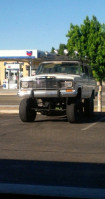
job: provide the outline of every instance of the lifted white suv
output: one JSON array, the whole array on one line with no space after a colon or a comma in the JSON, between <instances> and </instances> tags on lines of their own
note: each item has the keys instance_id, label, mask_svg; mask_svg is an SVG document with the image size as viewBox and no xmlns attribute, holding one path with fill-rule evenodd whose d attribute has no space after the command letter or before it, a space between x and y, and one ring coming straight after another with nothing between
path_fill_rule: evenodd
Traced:
<instances>
[{"instance_id":1,"label":"lifted white suv","mask_svg":"<svg viewBox=\"0 0 105 199\"><path fill-rule=\"evenodd\" d=\"M67 115L68 121L72 123L80 121L81 116L83 112L89 116L93 114L94 108L94 99L97 92L96 88L97 88L96 82L92 76L91 67L81 61L71 60L66 61L47 61L40 64L34 77L26 77L21 79L20 84L20 90L18 91L18 95L25 98L21 100L19 108L19 113L20 119L24 122L31 122L35 120L37 111L43 114L49 115L53 112L60 111Z\"/></svg>"}]
</instances>

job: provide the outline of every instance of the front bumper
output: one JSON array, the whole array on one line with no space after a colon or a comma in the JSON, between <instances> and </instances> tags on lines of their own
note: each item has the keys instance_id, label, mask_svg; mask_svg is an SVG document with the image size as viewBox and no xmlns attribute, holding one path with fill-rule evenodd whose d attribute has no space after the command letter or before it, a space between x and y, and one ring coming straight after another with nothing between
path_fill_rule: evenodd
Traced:
<instances>
[{"instance_id":1,"label":"front bumper","mask_svg":"<svg viewBox=\"0 0 105 199\"><path fill-rule=\"evenodd\" d=\"M77 95L77 91L75 90L70 89L66 90L19 90L17 94L19 97L24 97L31 96L33 93L34 97L39 98L47 98L45 97L51 98L66 97L76 97Z\"/></svg>"}]
</instances>

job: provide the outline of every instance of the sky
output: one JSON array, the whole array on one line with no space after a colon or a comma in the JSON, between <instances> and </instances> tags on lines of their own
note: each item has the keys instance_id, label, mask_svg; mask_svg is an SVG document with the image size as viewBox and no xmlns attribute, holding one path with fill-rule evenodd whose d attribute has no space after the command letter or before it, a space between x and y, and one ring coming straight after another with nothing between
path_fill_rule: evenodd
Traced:
<instances>
[{"instance_id":1,"label":"sky","mask_svg":"<svg viewBox=\"0 0 105 199\"><path fill-rule=\"evenodd\" d=\"M77 25L82 24L87 15L91 19L94 14L97 18L100 23L105 23L105 0L48 0L0 0L0 50L17 50L36 49L50 52L52 48L58 49L60 44L67 44L67 39L66 35L70 29L70 24Z\"/></svg>"}]
</instances>

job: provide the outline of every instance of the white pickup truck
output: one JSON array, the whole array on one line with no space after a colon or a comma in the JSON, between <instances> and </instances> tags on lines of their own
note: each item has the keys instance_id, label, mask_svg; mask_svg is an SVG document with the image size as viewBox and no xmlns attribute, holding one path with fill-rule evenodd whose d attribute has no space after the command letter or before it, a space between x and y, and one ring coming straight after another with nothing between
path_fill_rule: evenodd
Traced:
<instances>
[{"instance_id":1,"label":"white pickup truck","mask_svg":"<svg viewBox=\"0 0 105 199\"><path fill-rule=\"evenodd\" d=\"M42 62L39 66L37 70L36 75L32 77L27 77L21 78L20 83L20 88L18 92L18 96L22 97L19 108L19 113L20 119L24 122L31 122L35 120L37 112L39 112L46 115L50 115L52 112L61 111L66 114L67 118L70 123L79 122L83 113L89 116L93 114L94 110L94 100L97 93L97 85L95 80L92 75L91 68L84 62L76 60L68 60L64 61L50 61Z\"/></svg>"}]
</instances>

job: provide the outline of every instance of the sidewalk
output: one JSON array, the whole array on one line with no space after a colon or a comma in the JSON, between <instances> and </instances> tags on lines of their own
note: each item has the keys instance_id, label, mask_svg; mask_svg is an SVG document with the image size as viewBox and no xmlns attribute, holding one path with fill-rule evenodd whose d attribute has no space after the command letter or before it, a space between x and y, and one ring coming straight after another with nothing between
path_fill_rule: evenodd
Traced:
<instances>
[{"instance_id":1,"label":"sidewalk","mask_svg":"<svg viewBox=\"0 0 105 199\"><path fill-rule=\"evenodd\" d=\"M0 88L0 95L17 95L18 89L6 89Z\"/></svg>"},{"instance_id":2,"label":"sidewalk","mask_svg":"<svg viewBox=\"0 0 105 199\"><path fill-rule=\"evenodd\" d=\"M19 105L0 105L0 114L18 114L19 112ZM10 94L11 96L15 95L16 97L18 90L19 89L3 89L1 86L0 89L0 95L4 96L3 95L9 96Z\"/></svg>"}]
</instances>

